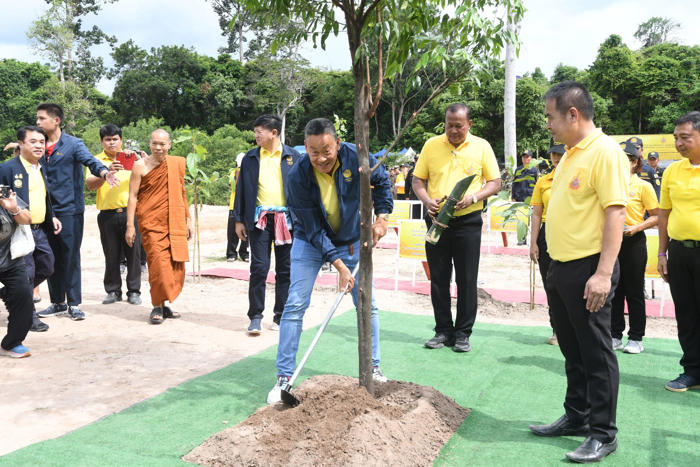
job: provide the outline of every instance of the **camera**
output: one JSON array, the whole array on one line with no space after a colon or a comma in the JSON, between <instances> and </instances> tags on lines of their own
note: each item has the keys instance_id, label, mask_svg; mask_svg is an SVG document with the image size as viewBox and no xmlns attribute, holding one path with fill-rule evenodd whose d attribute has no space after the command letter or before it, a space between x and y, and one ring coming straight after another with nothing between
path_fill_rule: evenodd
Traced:
<instances>
[{"instance_id":1,"label":"camera","mask_svg":"<svg viewBox=\"0 0 700 467\"><path fill-rule=\"evenodd\" d=\"M11 191L11 187L7 185L0 185L0 198L8 198L10 195Z\"/></svg>"}]
</instances>

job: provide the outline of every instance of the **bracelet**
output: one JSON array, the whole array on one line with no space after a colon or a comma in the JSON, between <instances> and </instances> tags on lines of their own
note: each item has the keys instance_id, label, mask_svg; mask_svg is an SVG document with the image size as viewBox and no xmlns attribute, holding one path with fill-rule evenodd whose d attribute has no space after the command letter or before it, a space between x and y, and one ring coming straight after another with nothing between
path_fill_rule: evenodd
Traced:
<instances>
[{"instance_id":1,"label":"bracelet","mask_svg":"<svg viewBox=\"0 0 700 467\"><path fill-rule=\"evenodd\" d=\"M16 212L13 213L8 211L12 217L16 216L20 214L21 210L19 207Z\"/></svg>"},{"instance_id":2,"label":"bracelet","mask_svg":"<svg viewBox=\"0 0 700 467\"><path fill-rule=\"evenodd\" d=\"M477 198L475 194L473 194L472 197L472 204L476 204L478 202Z\"/></svg>"},{"instance_id":3,"label":"bracelet","mask_svg":"<svg viewBox=\"0 0 700 467\"><path fill-rule=\"evenodd\" d=\"M665 257L667 256L666 253L660 253L659 252L658 257Z\"/></svg>"}]
</instances>

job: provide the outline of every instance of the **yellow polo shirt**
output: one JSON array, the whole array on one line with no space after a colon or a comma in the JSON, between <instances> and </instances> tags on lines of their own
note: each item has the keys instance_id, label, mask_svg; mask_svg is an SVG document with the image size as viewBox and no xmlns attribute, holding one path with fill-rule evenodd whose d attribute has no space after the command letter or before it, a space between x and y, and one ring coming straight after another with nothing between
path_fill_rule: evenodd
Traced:
<instances>
[{"instance_id":1,"label":"yellow polo shirt","mask_svg":"<svg viewBox=\"0 0 700 467\"><path fill-rule=\"evenodd\" d=\"M626 207L626 211L625 226L632 226L640 224L644 221L644 215L645 211L650 211L658 208L659 204L652 184L642 179L636 174L630 176L629 191L628 197L629 201Z\"/></svg>"},{"instance_id":2,"label":"yellow polo shirt","mask_svg":"<svg viewBox=\"0 0 700 467\"><path fill-rule=\"evenodd\" d=\"M670 238L677 240L693 240L700 241L700 167L693 167L687 158L683 159L670 165L665 171L662 178L660 207L667 210L671 210L668 221L668 233Z\"/></svg>"},{"instance_id":3,"label":"yellow polo shirt","mask_svg":"<svg viewBox=\"0 0 700 467\"><path fill-rule=\"evenodd\" d=\"M39 164L34 165L20 156L20 160L28 175L28 197L29 209L31 216L31 224L39 224L45 222L46 212L46 187L41 172L41 168Z\"/></svg>"},{"instance_id":4,"label":"yellow polo shirt","mask_svg":"<svg viewBox=\"0 0 700 467\"><path fill-rule=\"evenodd\" d=\"M106 182L97 190L96 201L96 206L98 210L110 210L127 207L129 195L129 182L131 171L125 170L120 170L115 173L119 181L119 185L113 188ZM110 158L104 151L94 156L107 167L115 161L115 159Z\"/></svg>"},{"instance_id":5,"label":"yellow polo shirt","mask_svg":"<svg viewBox=\"0 0 700 467\"><path fill-rule=\"evenodd\" d=\"M530 203L533 206L543 206L542 218L542 222L546 222L547 209L551 195L551 190L554 173L553 171L540 177L537 181L534 188Z\"/></svg>"},{"instance_id":6,"label":"yellow polo shirt","mask_svg":"<svg viewBox=\"0 0 700 467\"><path fill-rule=\"evenodd\" d=\"M546 239L550 256L556 261L570 261L601 253L606 208L613 205L626 206L628 201L628 192L630 168L628 159L616 141L602 133L601 129L597 129L572 148L566 148L566 153L555 170L547 213Z\"/></svg>"},{"instance_id":7,"label":"yellow polo shirt","mask_svg":"<svg viewBox=\"0 0 700 467\"><path fill-rule=\"evenodd\" d=\"M229 181L231 188L231 192L229 206L229 210L233 210L235 198L236 184L236 176L240 170L239 168L235 168L230 171L229 177Z\"/></svg>"},{"instance_id":8,"label":"yellow polo shirt","mask_svg":"<svg viewBox=\"0 0 700 467\"><path fill-rule=\"evenodd\" d=\"M281 170L281 158L282 150L281 146L271 153L262 147L260 150L260 167L258 185L257 206L277 206L282 207L286 206L286 200L283 188L283 184Z\"/></svg>"},{"instance_id":9,"label":"yellow polo shirt","mask_svg":"<svg viewBox=\"0 0 700 467\"><path fill-rule=\"evenodd\" d=\"M479 191L486 181L500 179L500 172L495 155L490 145L486 140L468 133L466 139L459 147L455 148L449 141L446 134L439 135L429 139L425 144L414 170L414 176L427 180L428 195L435 199L450 195L453 188L460 180L470 175L477 175L467 191L467 195ZM455 217L460 216L483 209L483 200L476 203L454 213Z\"/></svg>"},{"instance_id":10,"label":"yellow polo shirt","mask_svg":"<svg viewBox=\"0 0 700 467\"><path fill-rule=\"evenodd\" d=\"M405 194L405 177L403 173L399 173L396 178L395 184L396 188L396 193L399 194Z\"/></svg>"},{"instance_id":11,"label":"yellow polo shirt","mask_svg":"<svg viewBox=\"0 0 700 467\"><path fill-rule=\"evenodd\" d=\"M335 233L339 231L341 223L340 211L336 187L334 181L334 177L336 172L339 167L339 163L337 160L330 175L317 170L316 168L313 168L314 174L320 189L321 197L330 224Z\"/></svg>"}]
</instances>

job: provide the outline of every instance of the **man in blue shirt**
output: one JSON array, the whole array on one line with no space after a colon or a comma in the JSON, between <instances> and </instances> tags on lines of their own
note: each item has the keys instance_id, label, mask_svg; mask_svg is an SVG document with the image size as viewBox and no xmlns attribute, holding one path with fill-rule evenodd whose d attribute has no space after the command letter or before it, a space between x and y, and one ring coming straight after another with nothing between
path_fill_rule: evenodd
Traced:
<instances>
[{"instance_id":1,"label":"man in blue shirt","mask_svg":"<svg viewBox=\"0 0 700 467\"><path fill-rule=\"evenodd\" d=\"M291 169L288 182L289 194L287 199L294 221L294 240L291 251L291 284L281 320L277 362L278 375L277 383L268 395L268 403L273 404L280 400L281 388L287 384L294 370L304 314L309 305L314 283L319 270L324 262L330 262L339 273L339 290L350 289L353 301L357 307L357 292L351 271L359 261L360 219L360 177L357 153L354 144L341 143L331 122L326 119L318 118L310 121L305 128L305 145L307 153ZM372 227L374 244L387 233L387 215L393 211L391 187L386 170L380 164L371 175L372 198L377 219ZM378 312L372 299L372 356L373 378L383 383L386 379L380 370L379 329ZM376 166L376 159L370 155L370 166Z\"/></svg>"},{"instance_id":2,"label":"man in blue shirt","mask_svg":"<svg viewBox=\"0 0 700 467\"><path fill-rule=\"evenodd\" d=\"M56 235L49 236L49 243L55 257L54 274L47 280L52 305L37 314L41 317L56 316L68 314L73 321L84 320L86 315L78 308L82 300L81 291L81 276L80 249L82 242L84 222L84 181L83 166L88 167L92 174L106 180L113 186L119 183L114 174L93 156L81 140L65 133L61 129L64 117L62 107L53 103L44 103L37 106L37 125L47 133L46 154L40 161L46 172L46 182L55 216L61 222L62 230Z\"/></svg>"}]
</instances>

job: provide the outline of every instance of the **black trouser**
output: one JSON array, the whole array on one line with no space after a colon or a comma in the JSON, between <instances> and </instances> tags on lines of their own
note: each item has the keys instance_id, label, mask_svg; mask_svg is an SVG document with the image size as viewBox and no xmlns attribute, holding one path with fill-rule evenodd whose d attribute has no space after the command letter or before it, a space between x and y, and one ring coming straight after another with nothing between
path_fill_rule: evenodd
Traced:
<instances>
[{"instance_id":1,"label":"black trouser","mask_svg":"<svg viewBox=\"0 0 700 467\"><path fill-rule=\"evenodd\" d=\"M537 240L538 252L538 265L544 288L547 297L548 307L549 305L548 312L550 319L550 325L554 328L553 323L551 309L551 301L547 285L547 275L551 262L551 258L548 252L546 240L545 222L542 222Z\"/></svg>"},{"instance_id":2,"label":"black trouser","mask_svg":"<svg viewBox=\"0 0 700 467\"><path fill-rule=\"evenodd\" d=\"M48 238L45 232L41 227L37 229L32 229L32 233L35 245L34 251L30 254L24 256L26 270L30 285L36 287L51 276L54 270L54 255L49 243Z\"/></svg>"},{"instance_id":3,"label":"black trouser","mask_svg":"<svg viewBox=\"0 0 700 467\"><path fill-rule=\"evenodd\" d=\"M547 285L550 291L550 309L560 349L565 358L565 367L567 379L567 387L564 405L567 416L575 422L588 422L590 426L590 435L599 441L609 442L617 435L616 411L619 381L619 372L617 360L613 350L610 328L610 318L611 302L619 277L619 266L616 262L611 279L611 291L603 307L597 312L589 312L586 308L586 301L583 297L586 283L596 270L600 254L566 262L552 261L547 275Z\"/></svg>"},{"instance_id":4,"label":"black trouser","mask_svg":"<svg viewBox=\"0 0 700 467\"><path fill-rule=\"evenodd\" d=\"M679 341L683 354L680 363L686 373L697 379L700 379L700 247L692 248L687 248L678 242L671 240L668 250L668 271L671 294L674 302Z\"/></svg>"},{"instance_id":5,"label":"black trouser","mask_svg":"<svg viewBox=\"0 0 700 467\"><path fill-rule=\"evenodd\" d=\"M425 246L431 279L431 297L435 321L435 332L459 338L471 335L477 312L477 280L480 252L482 220L480 211L453 218L450 222L448 228L444 230L436 246L427 242ZM457 287L457 311L454 325L452 320L450 287L453 265Z\"/></svg>"},{"instance_id":6,"label":"black trouser","mask_svg":"<svg viewBox=\"0 0 700 467\"><path fill-rule=\"evenodd\" d=\"M248 241L241 241L236 234L235 227L235 222L232 209L229 213L227 229L227 242L226 255L227 259L239 257L242 259L248 258Z\"/></svg>"},{"instance_id":7,"label":"black trouser","mask_svg":"<svg viewBox=\"0 0 700 467\"><path fill-rule=\"evenodd\" d=\"M641 341L645 333L646 315L644 292L644 277L647 259L646 237L644 232L640 232L632 236L624 236L618 257L620 268L620 279L613 298L611 314L611 333L613 338L621 339L625 328L624 307L625 299L627 303L629 320L629 328L628 335L630 340Z\"/></svg>"},{"instance_id":8,"label":"black trouser","mask_svg":"<svg viewBox=\"0 0 700 467\"><path fill-rule=\"evenodd\" d=\"M123 251L127 261L127 271L126 280L127 292L140 294L141 278L141 237L135 220L136 237L133 245L129 247L125 240L126 222L126 209L120 210L101 210L97 217L97 221L100 233L101 242L105 259L104 288L107 293L113 292L118 295L122 295L122 281L120 271L121 256Z\"/></svg>"},{"instance_id":9,"label":"black trouser","mask_svg":"<svg viewBox=\"0 0 700 467\"><path fill-rule=\"evenodd\" d=\"M63 303L67 301L68 306L77 306L82 302L81 289L81 270L80 249L82 242L84 222L84 213L72 215L56 215L62 225L61 233L49 236L49 243L54 254L55 260L54 274L48 278L48 285L51 303Z\"/></svg>"},{"instance_id":10,"label":"black trouser","mask_svg":"<svg viewBox=\"0 0 700 467\"><path fill-rule=\"evenodd\" d=\"M274 214L269 214L265 231L254 226L248 232L250 252L249 310L247 315L250 319L263 317L265 297L266 279L270 267L271 247L274 243ZM275 255L275 287L274 322L279 324L288 295L290 280L290 258L291 244L274 245Z\"/></svg>"},{"instance_id":11,"label":"black trouser","mask_svg":"<svg viewBox=\"0 0 700 467\"><path fill-rule=\"evenodd\" d=\"M4 301L9 314L8 318L7 333L0 344L3 349L10 350L23 342L27 335L32 324L33 314L32 288L27 278L26 266L24 259L18 259L10 262L7 269L0 271L0 281L5 286Z\"/></svg>"}]
</instances>

